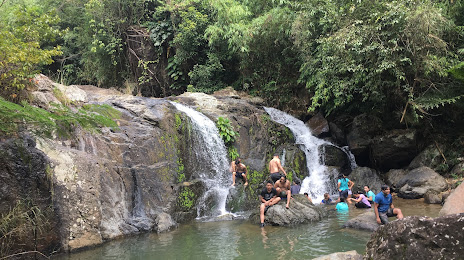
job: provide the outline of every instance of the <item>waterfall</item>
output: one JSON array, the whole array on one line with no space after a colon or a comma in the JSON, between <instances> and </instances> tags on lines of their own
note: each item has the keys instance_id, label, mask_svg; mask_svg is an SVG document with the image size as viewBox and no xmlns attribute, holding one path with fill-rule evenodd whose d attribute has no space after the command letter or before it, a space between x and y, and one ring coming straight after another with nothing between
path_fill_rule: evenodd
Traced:
<instances>
[{"instance_id":1,"label":"waterfall","mask_svg":"<svg viewBox=\"0 0 464 260\"><path fill-rule=\"evenodd\" d=\"M264 107L265 110L270 116L273 121L284 125L291 130L295 138L295 142L306 155L306 161L309 174L303 181L300 192L301 194L307 192L311 198L318 200L323 199L323 194L327 192L331 194L334 194L336 190L335 185L329 176L332 174L326 166L322 164L321 156L318 147L324 144L331 144L328 142L313 136L309 128L301 121L284 112L274 108Z\"/></svg>"},{"instance_id":2,"label":"waterfall","mask_svg":"<svg viewBox=\"0 0 464 260\"><path fill-rule=\"evenodd\" d=\"M228 213L226 210L226 201L229 190L229 186L231 183L231 175L228 170L229 166L227 151L223 141L220 137L215 123L203 114L189 107L175 102L171 102L178 110L184 113L190 118L192 127L192 137L190 140L195 161L198 162L196 168L194 169L195 177L200 179L206 184L206 190L203 196L199 199L197 211L198 218L219 216Z\"/></svg>"}]
</instances>

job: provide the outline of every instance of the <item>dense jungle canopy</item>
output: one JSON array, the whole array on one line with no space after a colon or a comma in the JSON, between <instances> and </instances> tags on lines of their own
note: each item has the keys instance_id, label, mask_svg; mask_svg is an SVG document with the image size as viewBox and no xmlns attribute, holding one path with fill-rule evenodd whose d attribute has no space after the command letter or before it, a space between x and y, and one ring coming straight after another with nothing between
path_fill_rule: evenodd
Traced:
<instances>
[{"instance_id":1,"label":"dense jungle canopy","mask_svg":"<svg viewBox=\"0 0 464 260\"><path fill-rule=\"evenodd\" d=\"M1 96L10 101L18 102L27 98L26 92L35 73L41 72L64 84L92 84L106 88L114 87L126 92L147 96L163 97L188 91L214 92L227 86L264 98L270 105L288 110L303 108L330 114L370 112L399 123L409 125L432 121L447 112L447 120L456 120L463 108L464 82L464 0L411 0L389 1L353 0L157 0L1 0L0 5L0 84Z\"/></svg>"}]
</instances>

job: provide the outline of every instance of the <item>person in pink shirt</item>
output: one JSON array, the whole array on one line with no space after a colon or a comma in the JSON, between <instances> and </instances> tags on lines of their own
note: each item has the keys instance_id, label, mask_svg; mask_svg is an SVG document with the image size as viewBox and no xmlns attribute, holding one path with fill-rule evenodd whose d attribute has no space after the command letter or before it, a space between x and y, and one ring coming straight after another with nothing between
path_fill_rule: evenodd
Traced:
<instances>
[{"instance_id":1,"label":"person in pink shirt","mask_svg":"<svg viewBox=\"0 0 464 260\"><path fill-rule=\"evenodd\" d=\"M352 195L355 197L349 199L353 202L355 202L355 206L358 208L371 208L371 204L370 203L366 197L362 192L358 192Z\"/></svg>"}]
</instances>

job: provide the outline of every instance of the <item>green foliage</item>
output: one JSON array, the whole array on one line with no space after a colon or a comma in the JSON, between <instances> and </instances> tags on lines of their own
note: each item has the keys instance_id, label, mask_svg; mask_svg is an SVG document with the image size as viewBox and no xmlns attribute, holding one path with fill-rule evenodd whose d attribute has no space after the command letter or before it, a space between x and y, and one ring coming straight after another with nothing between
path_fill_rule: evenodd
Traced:
<instances>
[{"instance_id":1,"label":"green foliage","mask_svg":"<svg viewBox=\"0 0 464 260\"><path fill-rule=\"evenodd\" d=\"M48 47L44 44L53 44L61 32L54 26L59 22L59 18L52 12L43 12L36 6L30 6L22 7L18 5L12 5L9 10L14 14L10 21L5 21L0 18L0 95L10 100L15 100L24 88L31 85L31 80L39 70L40 66L53 63L52 57L62 54L59 46ZM5 12L0 7L0 12Z\"/></svg>"},{"instance_id":2,"label":"green foliage","mask_svg":"<svg viewBox=\"0 0 464 260\"><path fill-rule=\"evenodd\" d=\"M101 127L117 127L117 125L109 116L117 118L119 112L107 105L88 105L78 111L74 111L68 107L55 105L50 112L40 108L34 107L23 101L21 104L12 103L0 98L0 133L9 135L17 132L25 128L37 135L50 137L54 134L65 136L69 135L74 126L80 126L85 130L94 131Z\"/></svg>"},{"instance_id":3,"label":"green foliage","mask_svg":"<svg viewBox=\"0 0 464 260\"><path fill-rule=\"evenodd\" d=\"M227 146L231 145L235 140L235 139L238 135L238 133L234 131L233 127L230 123L229 119L221 117L219 117L217 122L216 124L220 135L226 145Z\"/></svg>"},{"instance_id":4,"label":"green foliage","mask_svg":"<svg viewBox=\"0 0 464 260\"><path fill-rule=\"evenodd\" d=\"M239 157L239 154L237 150L234 146L229 146L228 149L228 154L232 161L233 160L234 160Z\"/></svg>"},{"instance_id":5,"label":"green foliage","mask_svg":"<svg viewBox=\"0 0 464 260\"><path fill-rule=\"evenodd\" d=\"M190 83L194 86L194 90L197 92L211 93L217 90L221 89L225 87L225 85L221 79L224 69L217 56L213 54L208 54L208 62L204 65L194 65L193 70L188 74L190 78Z\"/></svg>"},{"instance_id":6,"label":"green foliage","mask_svg":"<svg viewBox=\"0 0 464 260\"><path fill-rule=\"evenodd\" d=\"M178 204L182 209L187 211L191 209L195 205L196 197L195 193L188 187L183 187L182 190L179 195L177 201Z\"/></svg>"}]
</instances>

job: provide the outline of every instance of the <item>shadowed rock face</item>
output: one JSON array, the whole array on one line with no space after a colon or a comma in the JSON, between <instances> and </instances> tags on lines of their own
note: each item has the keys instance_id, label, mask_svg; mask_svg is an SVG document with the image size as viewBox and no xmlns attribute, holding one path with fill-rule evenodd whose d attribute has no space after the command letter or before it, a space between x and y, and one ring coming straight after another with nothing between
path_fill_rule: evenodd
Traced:
<instances>
[{"instance_id":1,"label":"shadowed rock face","mask_svg":"<svg viewBox=\"0 0 464 260\"><path fill-rule=\"evenodd\" d=\"M464 254L464 222L464 214L455 214L436 218L420 217L407 217L402 220L393 221L386 225L380 227L371 237L370 241L367 243L365 259L461 259Z\"/></svg>"}]
</instances>

